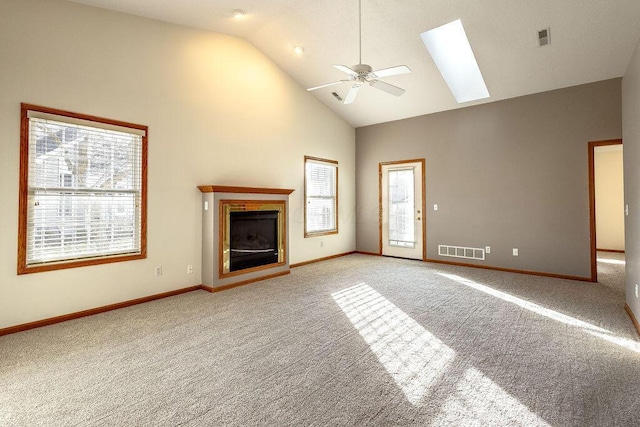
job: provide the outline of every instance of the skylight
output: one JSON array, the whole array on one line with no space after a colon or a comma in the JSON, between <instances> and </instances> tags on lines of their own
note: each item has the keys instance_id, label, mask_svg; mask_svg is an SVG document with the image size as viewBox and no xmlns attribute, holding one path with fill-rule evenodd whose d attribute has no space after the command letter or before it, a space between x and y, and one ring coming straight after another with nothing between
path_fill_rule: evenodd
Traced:
<instances>
[{"instance_id":1,"label":"skylight","mask_svg":"<svg viewBox=\"0 0 640 427\"><path fill-rule=\"evenodd\" d=\"M486 98L490 96L463 27L462 23L459 19L442 26L425 32L420 35L422 40L457 102L462 103Z\"/></svg>"}]
</instances>

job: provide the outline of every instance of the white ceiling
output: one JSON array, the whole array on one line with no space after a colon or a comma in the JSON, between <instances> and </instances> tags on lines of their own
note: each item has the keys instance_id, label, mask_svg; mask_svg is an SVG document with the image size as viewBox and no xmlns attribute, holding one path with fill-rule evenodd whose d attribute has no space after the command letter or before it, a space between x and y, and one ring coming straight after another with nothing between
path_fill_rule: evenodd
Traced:
<instances>
[{"instance_id":1,"label":"white ceiling","mask_svg":"<svg viewBox=\"0 0 640 427\"><path fill-rule=\"evenodd\" d=\"M412 74L389 77L383 80L407 90L401 97L395 97L368 86L363 87L353 105L343 105L330 94L335 91L344 98L349 88L348 82L315 91L314 95L355 127L400 119L618 77L622 77L640 34L640 0L362 0L362 62L371 65L374 70L402 64L411 68ZM342 79L346 75L332 68L332 64L354 65L358 63L358 0L352 0L151 0L71 0L76 2L245 38L275 62L305 88ZM491 95L489 99L465 104L456 103L422 43L418 34L459 18L462 22ZM551 27L551 45L541 48L537 46L537 30ZM230 12L238 7L249 12L243 20L231 19ZM292 52L295 45L304 46L305 54L299 57Z\"/></svg>"}]
</instances>

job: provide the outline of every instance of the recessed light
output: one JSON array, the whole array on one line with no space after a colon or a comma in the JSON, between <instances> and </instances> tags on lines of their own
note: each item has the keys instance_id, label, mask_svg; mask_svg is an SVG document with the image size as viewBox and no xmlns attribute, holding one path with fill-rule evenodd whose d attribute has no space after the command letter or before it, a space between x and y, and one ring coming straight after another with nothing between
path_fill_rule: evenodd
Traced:
<instances>
[{"instance_id":1,"label":"recessed light","mask_svg":"<svg viewBox=\"0 0 640 427\"><path fill-rule=\"evenodd\" d=\"M304 53L304 48L301 46L295 46L294 48L294 52L298 55L303 55Z\"/></svg>"},{"instance_id":2,"label":"recessed light","mask_svg":"<svg viewBox=\"0 0 640 427\"><path fill-rule=\"evenodd\" d=\"M241 9L235 9L231 11L231 16L236 19L240 19L244 17L245 16L247 12L245 10Z\"/></svg>"}]
</instances>

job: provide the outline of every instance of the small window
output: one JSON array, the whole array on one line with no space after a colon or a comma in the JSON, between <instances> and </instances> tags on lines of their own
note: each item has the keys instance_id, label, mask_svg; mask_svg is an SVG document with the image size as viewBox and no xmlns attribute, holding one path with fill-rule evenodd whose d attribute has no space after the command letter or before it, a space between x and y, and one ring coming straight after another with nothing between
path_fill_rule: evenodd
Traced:
<instances>
[{"instance_id":1,"label":"small window","mask_svg":"<svg viewBox=\"0 0 640 427\"><path fill-rule=\"evenodd\" d=\"M338 220L337 216L338 208L338 162L335 161L305 156L305 237L338 233Z\"/></svg>"},{"instance_id":2,"label":"small window","mask_svg":"<svg viewBox=\"0 0 640 427\"><path fill-rule=\"evenodd\" d=\"M146 254L146 187L147 127L42 107L23 104L21 118L21 161L20 165L18 274L145 258Z\"/></svg>"}]
</instances>

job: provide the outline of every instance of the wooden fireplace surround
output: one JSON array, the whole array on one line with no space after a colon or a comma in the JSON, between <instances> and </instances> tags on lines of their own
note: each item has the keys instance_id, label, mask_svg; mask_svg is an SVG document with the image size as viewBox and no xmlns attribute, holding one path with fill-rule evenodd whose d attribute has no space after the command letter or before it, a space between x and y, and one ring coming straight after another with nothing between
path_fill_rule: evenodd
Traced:
<instances>
[{"instance_id":1,"label":"wooden fireplace surround","mask_svg":"<svg viewBox=\"0 0 640 427\"><path fill-rule=\"evenodd\" d=\"M288 197L294 190L288 189L209 185L197 186L202 193L203 203L203 217L202 280L204 289L213 292L228 288L269 278L289 274L288 231ZM244 204L249 208L253 208L262 204L267 205L282 205L282 218L284 226L282 230L282 246L284 252L279 262L229 273L223 272L223 244L222 239L224 235L222 216L224 212L224 206L231 204Z\"/></svg>"}]
</instances>

